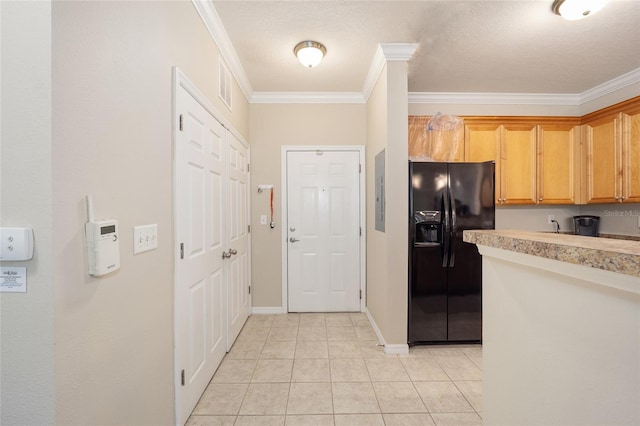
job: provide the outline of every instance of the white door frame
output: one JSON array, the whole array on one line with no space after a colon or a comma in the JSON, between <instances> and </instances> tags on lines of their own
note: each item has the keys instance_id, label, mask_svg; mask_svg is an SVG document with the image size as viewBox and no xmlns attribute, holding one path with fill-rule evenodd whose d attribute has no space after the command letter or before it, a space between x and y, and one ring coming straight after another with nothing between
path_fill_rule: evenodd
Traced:
<instances>
[{"instance_id":1,"label":"white door frame","mask_svg":"<svg viewBox=\"0 0 640 426\"><path fill-rule=\"evenodd\" d=\"M173 312L174 358L174 418L176 425L180 425L178 420L179 410L179 390L181 386L181 371L182 367L179 363L178 348L176 344L179 338L176 334L178 330L176 299L175 295L177 290L178 279L176 262L179 256L175 254L179 251L178 242L176 237L177 221L177 208L176 189L177 178L176 172L175 149L179 123L177 117L177 107L176 103L178 90L183 89L188 93L226 129L238 139L247 149L247 161L250 162L250 145L243 137L198 88L178 67L174 66L172 70L173 79L172 96L172 111L173 123L172 130L173 172L172 186L173 226L171 231L174 248ZM251 284L251 250L249 249L247 277ZM225 323L225 339L228 353L230 345L228 341L228 324ZM247 210L246 214L250 217L251 206L250 201L251 196L247 196ZM247 186L251 188L251 176L249 172ZM251 248L251 232L248 236L248 247ZM251 295L249 302L251 304Z\"/></svg>"},{"instance_id":2,"label":"white door frame","mask_svg":"<svg viewBox=\"0 0 640 426\"><path fill-rule=\"evenodd\" d=\"M364 313L366 305L366 209L365 148L360 145L308 145L304 146L294 145L283 145L281 148L281 186L282 190L281 203L282 221L281 232L282 274L282 313L288 313L288 245L287 241L288 233L288 212L287 201L288 197L287 186L287 153L292 152L340 151L344 152L349 151L356 151L359 155L359 162L361 166L361 171L359 175L359 192L360 196L359 205L360 213L359 218L361 230L360 245L360 288L362 296L360 300L360 311Z\"/></svg>"}]
</instances>

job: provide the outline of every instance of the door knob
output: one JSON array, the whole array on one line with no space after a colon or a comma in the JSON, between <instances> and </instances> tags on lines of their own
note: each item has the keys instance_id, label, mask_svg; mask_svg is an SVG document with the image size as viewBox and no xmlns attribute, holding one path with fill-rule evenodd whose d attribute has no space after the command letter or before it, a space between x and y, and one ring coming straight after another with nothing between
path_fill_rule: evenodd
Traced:
<instances>
[{"instance_id":1,"label":"door knob","mask_svg":"<svg viewBox=\"0 0 640 426\"><path fill-rule=\"evenodd\" d=\"M227 252L223 251L222 254L222 259L226 259L231 257L231 252Z\"/></svg>"},{"instance_id":2,"label":"door knob","mask_svg":"<svg viewBox=\"0 0 640 426\"><path fill-rule=\"evenodd\" d=\"M298 242L300 240L293 237L290 237L289 241L292 243Z\"/></svg>"},{"instance_id":3,"label":"door knob","mask_svg":"<svg viewBox=\"0 0 640 426\"><path fill-rule=\"evenodd\" d=\"M295 232L296 229L295 226L291 225L289 229L290 229L291 232Z\"/></svg>"},{"instance_id":4,"label":"door knob","mask_svg":"<svg viewBox=\"0 0 640 426\"><path fill-rule=\"evenodd\" d=\"M237 250L235 249L230 249L229 251L230 255L235 255L237 254Z\"/></svg>"}]
</instances>

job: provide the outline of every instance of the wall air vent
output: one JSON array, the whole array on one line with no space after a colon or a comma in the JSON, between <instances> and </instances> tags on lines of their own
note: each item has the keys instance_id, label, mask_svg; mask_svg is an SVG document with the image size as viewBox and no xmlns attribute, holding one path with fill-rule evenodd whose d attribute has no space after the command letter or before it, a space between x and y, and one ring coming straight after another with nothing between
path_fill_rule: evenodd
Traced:
<instances>
[{"instance_id":1,"label":"wall air vent","mask_svg":"<svg viewBox=\"0 0 640 426\"><path fill-rule=\"evenodd\" d=\"M228 67L221 56L219 56L219 97L228 108L232 111L232 77Z\"/></svg>"}]
</instances>

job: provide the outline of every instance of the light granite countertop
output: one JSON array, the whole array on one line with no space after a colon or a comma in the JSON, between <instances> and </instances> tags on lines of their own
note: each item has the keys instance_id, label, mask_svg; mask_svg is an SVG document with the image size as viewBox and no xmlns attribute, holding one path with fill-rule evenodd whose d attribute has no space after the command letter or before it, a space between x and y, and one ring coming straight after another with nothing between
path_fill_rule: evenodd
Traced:
<instances>
[{"instance_id":1,"label":"light granite countertop","mask_svg":"<svg viewBox=\"0 0 640 426\"><path fill-rule=\"evenodd\" d=\"M565 234L511 230L464 230L463 238L465 242L512 251L525 254L591 267L633 276L640 277L640 241L598 237L590 237Z\"/></svg>"}]
</instances>

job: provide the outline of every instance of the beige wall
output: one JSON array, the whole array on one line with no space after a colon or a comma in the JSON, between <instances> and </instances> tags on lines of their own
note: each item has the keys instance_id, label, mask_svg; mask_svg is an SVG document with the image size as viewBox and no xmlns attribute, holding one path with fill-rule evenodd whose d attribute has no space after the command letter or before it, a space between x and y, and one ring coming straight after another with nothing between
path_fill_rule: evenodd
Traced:
<instances>
[{"instance_id":1,"label":"beige wall","mask_svg":"<svg viewBox=\"0 0 640 426\"><path fill-rule=\"evenodd\" d=\"M27 267L28 290L27 294L1 294L1 341L0 424L170 424L174 423L172 173L172 66L178 65L243 136L247 139L249 106L236 83L233 87L234 109L230 113L217 97L218 51L190 2L54 2L2 2L2 168L1 220L3 226L32 226L35 232L35 259L17 264ZM121 270L98 280L87 276L83 232L86 217L84 195L94 194L96 216L120 220ZM159 250L132 256L132 226L148 223L159 224Z\"/></svg>"},{"instance_id":2,"label":"beige wall","mask_svg":"<svg viewBox=\"0 0 640 426\"><path fill-rule=\"evenodd\" d=\"M367 162L368 219L367 286L367 308L381 333L386 345L407 345L407 316L408 278L407 274L408 238L407 188L408 180L408 157L407 98L408 94L407 67L406 62L394 62L387 63L374 88L368 102L368 120L369 126ZM375 156L385 148L385 232L376 231L374 213L375 189L373 179L375 175Z\"/></svg>"},{"instance_id":3,"label":"beige wall","mask_svg":"<svg viewBox=\"0 0 640 426\"><path fill-rule=\"evenodd\" d=\"M251 166L252 183L251 194L252 260L252 303L255 308L273 308L282 306L282 266L281 243L282 218L281 205L281 147L285 145L366 145L366 106L362 104L251 104L250 109ZM259 217L263 214L269 216L269 192L257 193L257 184L273 184L275 189L274 203L275 229L270 229L268 225L260 225Z\"/></svg>"},{"instance_id":4,"label":"beige wall","mask_svg":"<svg viewBox=\"0 0 640 426\"><path fill-rule=\"evenodd\" d=\"M2 226L33 227L36 247L32 261L2 262L3 266L27 267L27 293L0 293L0 424L53 424L55 420L54 345L54 290L52 249L51 120L51 4L47 2L2 2L0 4L1 22L1 75L0 222Z\"/></svg>"},{"instance_id":5,"label":"beige wall","mask_svg":"<svg viewBox=\"0 0 640 426\"><path fill-rule=\"evenodd\" d=\"M368 133L366 150L367 222L367 298L366 302L367 308L383 336L386 334L385 330L387 308L386 304L387 282L388 271L387 258L388 246L386 233L375 229L375 157L384 149L386 158L388 127L387 117L388 111L387 96L387 67L385 66L372 91L367 104L367 117ZM389 206L387 198L384 205Z\"/></svg>"}]
</instances>

